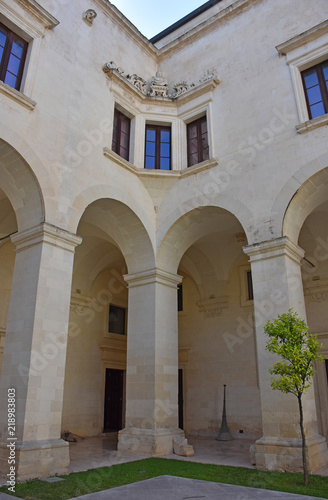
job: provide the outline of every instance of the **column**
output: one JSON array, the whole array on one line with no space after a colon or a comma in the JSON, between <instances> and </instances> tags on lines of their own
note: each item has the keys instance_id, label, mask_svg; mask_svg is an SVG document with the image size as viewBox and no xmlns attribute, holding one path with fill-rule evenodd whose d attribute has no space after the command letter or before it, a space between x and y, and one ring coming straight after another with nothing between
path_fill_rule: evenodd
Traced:
<instances>
[{"instance_id":1,"label":"column","mask_svg":"<svg viewBox=\"0 0 328 500\"><path fill-rule=\"evenodd\" d=\"M302 452L297 398L290 394L286 395L280 392L271 390L269 369L271 364L275 363L277 359L265 349L268 337L262 330L267 321L277 318L278 314L286 313L291 307L302 318L306 320L306 316L300 262L304 255L302 249L293 243L285 236L277 239L244 247L244 251L250 258L253 282L254 296L254 308L258 363L258 368L261 402L263 437L256 442L255 456L257 468L273 470L302 471ZM307 439L309 462L309 470L313 472L327 463L327 445L325 439L317 433L317 421L313 386L303 397L304 416Z\"/></svg>"},{"instance_id":2,"label":"column","mask_svg":"<svg viewBox=\"0 0 328 500\"><path fill-rule=\"evenodd\" d=\"M45 223L14 235L12 240L16 246L16 255L7 324L0 387L0 409L1 413L0 438L0 457L1 471L5 476L8 472L8 456L14 456L14 461L16 479L23 480L68 472L69 456L68 443L60 439L67 338L73 262L75 246L81 242L81 238L51 225ZM14 431L8 436L8 391L13 389L15 394L15 418Z\"/></svg>"},{"instance_id":3,"label":"column","mask_svg":"<svg viewBox=\"0 0 328 500\"><path fill-rule=\"evenodd\" d=\"M172 453L173 445L173 438L183 436L183 431L178 428L178 353L177 284L181 282L182 277L157 269L153 269L148 271L137 274L124 276L129 286L129 306L128 323L127 356L126 397L126 420L125 427L119 434L118 450L155 455L162 455Z\"/></svg>"}]
</instances>

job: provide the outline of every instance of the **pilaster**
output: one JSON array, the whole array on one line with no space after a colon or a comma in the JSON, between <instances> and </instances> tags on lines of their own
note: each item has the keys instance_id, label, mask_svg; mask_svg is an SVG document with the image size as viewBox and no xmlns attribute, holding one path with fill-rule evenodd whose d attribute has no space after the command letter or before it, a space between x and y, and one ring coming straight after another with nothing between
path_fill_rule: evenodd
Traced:
<instances>
[{"instance_id":1,"label":"pilaster","mask_svg":"<svg viewBox=\"0 0 328 500\"><path fill-rule=\"evenodd\" d=\"M254 316L257 346L258 368L261 399L263 437L256 442L256 450L255 457L257 467L271 470L302 471L302 454L297 397L291 395L287 395L271 390L269 368L277 359L265 349L268 338L264 332L263 328L267 321L275 319L280 314L285 313L292 308L302 318L306 320L306 316L300 262L304 255L303 250L292 242L285 236L277 239L244 247L244 251L250 258L253 282L254 300ZM305 427L307 437L309 464L310 472L314 471L326 464L328 460L326 443L324 438L318 435L313 386L303 397Z\"/></svg>"},{"instance_id":2,"label":"pilaster","mask_svg":"<svg viewBox=\"0 0 328 500\"><path fill-rule=\"evenodd\" d=\"M6 475L8 471L8 449L7 445L9 437L15 445L15 456L16 478L22 480L65 472L69 463L68 444L60 439L68 324L74 249L81 241L80 237L44 222L43 224L13 235L12 240L16 247L16 255L6 331L0 387L1 408L0 447L1 472ZM8 389L14 389L15 399L15 408L14 435L8 435Z\"/></svg>"}]
</instances>

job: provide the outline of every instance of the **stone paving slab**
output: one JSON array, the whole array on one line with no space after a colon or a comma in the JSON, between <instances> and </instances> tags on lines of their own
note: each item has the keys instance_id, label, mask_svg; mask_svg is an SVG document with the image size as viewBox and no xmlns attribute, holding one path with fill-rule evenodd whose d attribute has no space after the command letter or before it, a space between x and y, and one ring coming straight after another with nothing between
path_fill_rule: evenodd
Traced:
<instances>
[{"instance_id":1,"label":"stone paving slab","mask_svg":"<svg viewBox=\"0 0 328 500\"><path fill-rule=\"evenodd\" d=\"M73 500L258 500L320 500L318 498L301 495L297 495L265 490L223 484L170 476L162 476L100 492L77 497Z\"/></svg>"}]
</instances>

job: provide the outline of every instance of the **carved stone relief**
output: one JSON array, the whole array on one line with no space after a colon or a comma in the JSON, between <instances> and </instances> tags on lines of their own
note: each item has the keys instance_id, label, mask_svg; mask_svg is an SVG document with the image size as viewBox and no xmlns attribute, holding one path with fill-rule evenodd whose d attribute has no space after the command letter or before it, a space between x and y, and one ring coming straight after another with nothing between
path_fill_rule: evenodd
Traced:
<instances>
[{"instance_id":1,"label":"carved stone relief","mask_svg":"<svg viewBox=\"0 0 328 500\"><path fill-rule=\"evenodd\" d=\"M89 9L83 13L82 17L85 22L90 26L91 26L94 20L97 16L97 14L93 9Z\"/></svg>"},{"instance_id":2,"label":"carved stone relief","mask_svg":"<svg viewBox=\"0 0 328 500\"><path fill-rule=\"evenodd\" d=\"M170 95L169 91L169 85L167 80L159 70L154 77L153 76L148 84L146 80L136 74L126 74L124 70L116 65L114 61L105 64L102 69L106 75L112 73L117 75L121 79L126 81L145 96L157 98L174 100L190 90L196 89L205 83L211 81L217 84L222 80L212 70L208 70L200 79L195 82L189 83L185 80L175 84L172 87L174 92Z\"/></svg>"}]
</instances>

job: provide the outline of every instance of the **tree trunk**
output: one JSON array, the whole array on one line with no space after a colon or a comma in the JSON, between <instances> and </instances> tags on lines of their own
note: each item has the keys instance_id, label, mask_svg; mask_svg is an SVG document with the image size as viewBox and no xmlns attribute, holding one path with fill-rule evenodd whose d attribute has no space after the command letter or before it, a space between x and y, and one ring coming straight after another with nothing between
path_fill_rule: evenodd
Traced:
<instances>
[{"instance_id":1,"label":"tree trunk","mask_svg":"<svg viewBox=\"0 0 328 500\"><path fill-rule=\"evenodd\" d=\"M300 423L302 442L302 453L303 467L304 481L304 485L307 486L308 484L308 473L307 454L306 441L304 429L303 413L302 400L302 393L297 396L298 398L300 417Z\"/></svg>"}]
</instances>

